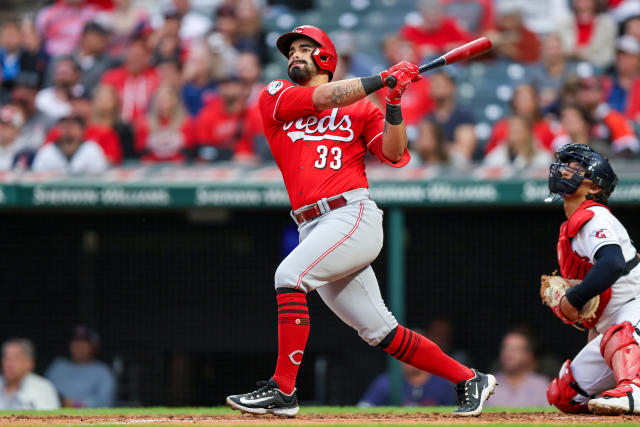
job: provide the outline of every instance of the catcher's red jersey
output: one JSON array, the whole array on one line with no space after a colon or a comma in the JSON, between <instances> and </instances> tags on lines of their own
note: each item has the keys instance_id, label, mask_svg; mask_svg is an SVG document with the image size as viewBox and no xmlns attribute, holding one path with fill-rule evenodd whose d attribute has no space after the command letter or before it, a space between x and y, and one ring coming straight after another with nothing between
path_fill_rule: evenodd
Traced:
<instances>
[{"instance_id":1,"label":"catcher's red jersey","mask_svg":"<svg viewBox=\"0 0 640 427\"><path fill-rule=\"evenodd\" d=\"M285 79L272 81L261 93L259 104L265 133L275 160L282 173L293 209L354 189L368 187L364 160L367 149L382 161L396 167L402 167L408 163L410 156L406 149L400 161L393 163L382 154L382 138L384 118L378 108L365 99L348 106L320 111L316 110L312 101L312 95L316 87L298 87Z\"/></svg>"}]
</instances>

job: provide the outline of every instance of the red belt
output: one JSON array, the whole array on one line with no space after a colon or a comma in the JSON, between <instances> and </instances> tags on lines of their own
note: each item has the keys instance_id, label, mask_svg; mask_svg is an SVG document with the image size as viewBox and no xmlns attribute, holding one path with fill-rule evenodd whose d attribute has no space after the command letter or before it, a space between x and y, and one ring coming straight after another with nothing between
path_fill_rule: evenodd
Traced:
<instances>
[{"instance_id":1,"label":"red belt","mask_svg":"<svg viewBox=\"0 0 640 427\"><path fill-rule=\"evenodd\" d=\"M296 220L300 224L304 222L312 220L322 215L320 208L317 203L316 203L294 215ZM346 197L340 196L334 199L327 200L327 204L331 210L333 210L345 206L347 203Z\"/></svg>"}]
</instances>

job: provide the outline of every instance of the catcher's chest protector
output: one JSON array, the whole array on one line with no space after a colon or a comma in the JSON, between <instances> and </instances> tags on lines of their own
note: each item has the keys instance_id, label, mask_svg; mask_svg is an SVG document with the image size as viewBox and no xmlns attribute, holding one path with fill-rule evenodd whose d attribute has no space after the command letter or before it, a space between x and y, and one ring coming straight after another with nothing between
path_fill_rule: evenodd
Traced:
<instances>
[{"instance_id":1,"label":"catcher's chest protector","mask_svg":"<svg viewBox=\"0 0 640 427\"><path fill-rule=\"evenodd\" d=\"M566 278L582 280L593 266L592 264L573 251L571 244L571 239L576 236L582 226L590 220L595 214L587 208L593 206L607 207L591 200L587 200L581 204L568 220L561 225L557 248L558 262L560 267L561 275ZM589 320L584 326L587 328L591 328L596 324L609 301L611 297L611 287L600 294L600 302L595 317Z\"/></svg>"}]
</instances>

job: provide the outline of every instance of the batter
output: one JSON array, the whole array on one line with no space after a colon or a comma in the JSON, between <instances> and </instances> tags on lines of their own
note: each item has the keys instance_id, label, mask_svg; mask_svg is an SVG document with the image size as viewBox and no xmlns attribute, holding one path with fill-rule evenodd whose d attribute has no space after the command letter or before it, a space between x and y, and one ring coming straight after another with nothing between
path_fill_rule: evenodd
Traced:
<instances>
[{"instance_id":1,"label":"batter","mask_svg":"<svg viewBox=\"0 0 640 427\"><path fill-rule=\"evenodd\" d=\"M382 299L376 277L370 264L379 254L383 241L382 212L369 197L364 159L367 151L388 165L399 167L406 165L410 158L400 104L402 94L411 83L420 79L417 66L403 61L376 76L331 82L337 61L337 54L329 37L319 27L303 26L281 36L276 46L288 60L288 75L295 84L283 79L272 81L263 91L259 100L265 134L286 186L292 207L291 216L299 227L300 243L282 262L274 274L278 306L278 355L275 373L269 380L257 383L260 388L250 393L228 396L227 405L247 413L294 416L298 411L296 376L303 357L310 325L306 294L316 290L330 309L372 346L376 346L403 362L447 379L456 385L460 406L454 413L462 416L479 415L485 401L493 391L496 381L492 375L486 375L462 365L442 352L435 343L397 323ZM398 80L394 88L386 88L386 113L384 117L376 106L363 98L383 87L388 75Z\"/></svg>"}]
</instances>

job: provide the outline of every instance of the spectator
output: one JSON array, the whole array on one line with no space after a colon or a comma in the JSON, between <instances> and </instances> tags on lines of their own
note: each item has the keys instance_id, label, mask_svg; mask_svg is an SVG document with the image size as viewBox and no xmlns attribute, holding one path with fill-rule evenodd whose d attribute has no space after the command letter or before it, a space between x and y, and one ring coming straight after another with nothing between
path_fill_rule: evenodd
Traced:
<instances>
[{"instance_id":1,"label":"spectator","mask_svg":"<svg viewBox=\"0 0 640 427\"><path fill-rule=\"evenodd\" d=\"M550 123L542 117L537 92L535 88L529 84L521 84L515 88L513 97L511 101L511 109L512 115L518 115L526 118L533 123L533 131L536 143L540 144L537 148L543 148L548 150L553 140L554 136ZM486 156L494 149L506 141L508 124L506 119L502 119L495 123L485 149Z\"/></svg>"},{"instance_id":2,"label":"spectator","mask_svg":"<svg viewBox=\"0 0 640 427\"><path fill-rule=\"evenodd\" d=\"M165 13L165 18L161 27L154 32L150 38L150 43L154 48L152 63L156 65L161 62L166 61L176 61L180 62L182 58L182 48L179 36L180 25L182 16L173 9Z\"/></svg>"},{"instance_id":3,"label":"spectator","mask_svg":"<svg viewBox=\"0 0 640 427\"><path fill-rule=\"evenodd\" d=\"M443 130L435 123L429 119L425 119L419 124L418 131L418 135L412 148L416 155L411 156L416 159L419 164L428 165L436 165L449 163L449 156L448 147Z\"/></svg>"},{"instance_id":4,"label":"spectator","mask_svg":"<svg viewBox=\"0 0 640 427\"><path fill-rule=\"evenodd\" d=\"M554 139L551 147L554 152L564 145L571 143L577 143L585 145L590 145L589 124L582 111L574 105L568 104L563 106L561 112L561 125L562 127L558 134Z\"/></svg>"},{"instance_id":5,"label":"spectator","mask_svg":"<svg viewBox=\"0 0 640 427\"><path fill-rule=\"evenodd\" d=\"M541 109L545 110L558 100L563 86L570 76L576 73L574 64L568 61L565 56L561 38L557 33L550 33L545 36L542 42L541 51L541 60L539 64L533 64L530 69L529 81L532 86L538 88L539 100Z\"/></svg>"},{"instance_id":6,"label":"spectator","mask_svg":"<svg viewBox=\"0 0 640 427\"><path fill-rule=\"evenodd\" d=\"M120 58L124 53L129 41L144 28L149 27L149 15L143 7L136 5L133 0L115 0L115 8L110 11L102 11L96 18L97 21L109 28L111 32L109 52L114 58Z\"/></svg>"},{"instance_id":7,"label":"spectator","mask_svg":"<svg viewBox=\"0 0 640 427\"><path fill-rule=\"evenodd\" d=\"M247 100L248 107L257 107L259 95L264 87L264 85L260 79L262 71L262 69L258 55L252 52L241 52L238 56L237 62L238 74L240 81L250 89L249 96Z\"/></svg>"},{"instance_id":8,"label":"spectator","mask_svg":"<svg viewBox=\"0 0 640 427\"><path fill-rule=\"evenodd\" d=\"M612 109L603 100L603 92L600 80L595 77L587 77L579 79L576 97L577 105L590 122L590 130L591 146L600 153L609 157L632 157L640 151L640 145L631 122L621 113Z\"/></svg>"},{"instance_id":9,"label":"spectator","mask_svg":"<svg viewBox=\"0 0 640 427\"><path fill-rule=\"evenodd\" d=\"M616 53L615 66L612 74L606 99L610 107L622 113L627 113L633 97L640 96L640 92L631 92L635 82L640 76L640 42L632 36L627 35L619 38L616 44Z\"/></svg>"},{"instance_id":10,"label":"spectator","mask_svg":"<svg viewBox=\"0 0 640 427\"><path fill-rule=\"evenodd\" d=\"M352 78L369 75L376 71L378 66L373 59L363 50L358 48L358 44L353 32L346 30L339 30L336 32L332 33L332 39L338 55L338 59L333 80L338 80ZM411 51L411 44L405 41Z\"/></svg>"},{"instance_id":11,"label":"spectator","mask_svg":"<svg viewBox=\"0 0 640 427\"><path fill-rule=\"evenodd\" d=\"M496 388L494 396L486 402L489 406L512 407L539 407L548 406L546 391L549 385L549 379L534 372L537 368L536 355L536 345L526 328L518 328L510 331L503 337L500 353L500 361L501 371L495 374L500 386Z\"/></svg>"},{"instance_id":12,"label":"spectator","mask_svg":"<svg viewBox=\"0 0 640 427\"><path fill-rule=\"evenodd\" d=\"M212 29L213 25L211 20L208 16L197 11L192 8L190 0L172 0L172 9L179 13L182 17L179 35L185 48L189 48L193 42L201 39Z\"/></svg>"},{"instance_id":13,"label":"spectator","mask_svg":"<svg viewBox=\"0 0 640 427\"><path fill-rule=\"evenodd\" d=\"M46 371L45 375L55 386L62 398L62 406L75 408L84 407L110 407L114 405L116 381L114 375L106 364L96 359L100 344L99 337L96 332L83 326L78 326L74 328L69 345L70 360L62 357L56 358Z\"/></svg>"},{"instance_id":14,"label":"spectator","mask_svg":"<svg viewBox=\"0 0 640 427\"><path fill-rule=\"evenodd\" d=\"M22 46L24 51L35 61L33 67L27 67L28 69L37 73L38 79L38 86L42 83L50 58L45 49L41 41L41 39L35 27L35 23L31 16L27 14L21 21L20 25L22 36Z\"/></svg>"},{"instance_id":15,"label":"spectator","mask_svg":"<svg viewBox=\"0 0 640 427\"><path fill-rule=\"evenodd\" d=\"M152 96L160 82L160 77L156 69L150 66L150 53L146 38L139 37L132 40L127 48L124 66L107 71L103 76L102 83L113 86L117 90L119 97L121 114L124 121L132 123L137 118L146 114Z\"/></svg>"},{"instance_id":16,"label":"spectator","mask_svg":"<svg viewBox=\"0 0 640 427\"><path fill-rule=\"evenodd\" d=\"M623 22L622 27L622 35L630 35L634 37L638 40L640 40L640 14L635 14L630 16Z\"/></svg>"},{"instance_id":17,"label":"spectator","mask_svg":"<svg viewBox=\"0 0 640 427\"><path fill-rule=\"evenodd\" d=\"M435 110L428 118L435 122L443 129L449 150L452 163L457 166L468 164L473 158L477 143L475 132L475 119L469 111L457 104L456 97L456 82L450 72L441 70L431 75L431 94L435 102Z\"/></svg>"},{"instance_id":18,"label":"spectator","mask_svg":"<svg viewBox=\"0 0 640 427\"><path fill-rule=\"evenodd\" d=\"M572 0L574 14L566 17L558 26L558 31L562 38L565 51L571 57L578 60L588 61L599 67L605 67L611 64L614 59L615 39L617 32L615 21L604 12L606 6L601 0Z\"/></svg>"},{"instance_id":19,"label":"spectator","mask_svg":"<svg viewBox=\"0 0 640 427\"><path fill-rule=\"evenodd\" d=\"M70 101L73 90L83 90L79 85L81 73L79 66L71 56L60 57L56 64L53 74L53 86L44 89L39 92L35 99L35 106L42 112L53 118L58 119L71 114L71 105Z\"/></svg>"},{"instance_id":20,"label":"spectator","mask_svg":"<svg viewBox=\"0 0 640 427\"><path fill-rule=\"evenodd\" d=\"M526 27L523 21L521 11L518 7L510 6L500 8L498 17L496 30L488 32L488 35L492 40L494 44L493 53L509 60L526 63L532 63L538 61L540 54L540 42L536 34Z\"/></svg>"},{"instance_id":21,"label":"spectator","mask_svg":"<svg viewBox=\"0 0 640 427\"><path fill-rule=\"evenodd\" d=\"M188 157L189 152L193 147L192 124L182 105L178 89L166 84L161 86L157 91L148 117L138 119L135 128L135 146L139 156L143 161L156 162L184 162Z\"/></svg>"},{"instance_id":22,"label":"spectator","mask_svg":"<svg viewBox=\"0 0 640 427\"><path fill-rule=\"evenodd\" d=\"M418 5L421 21L418 25L405 25L401 28L399 33L401 37L413 43L418 57L422 58L442 53L460 45L472 39L458 24L454 18L446 15L442 4L437 0L419 0Z\"/></svg>"},{"instance_id":23,"label":"spectator","mask_svg":"<svg viewBox=\"0 0 640 427\"><path fill-rule=\"evenodd\" d=\"M21 72L18 76L14 89L11 95L13 104L17 106L21 111L25 119L25 123L18 137L24 146L36 150L41 146L45 139L47 132L55 124L55 119L44 112L37 109L35 102L38 91L38 77L36 73L30 72Z\"/></svg>"},{"instance_id":24,"label":"spectator","mask_svg":"<svg viewBox=\"0 0 640 427\"><path fill-rule=\"evenodd\" d=\"M182 90L182 93L185 105L190 115L195 116L199 113L205 103L207 103L217 92L217 84L216 80L221 71L221 65L207 43L197 43L192 46L187 57L186 62L183 68L183 80L185 83Z\"/></svg>"},{"instance_id":25,"label":"spectator","mask_svg":"<svg viewBox=\"0 0 640 427\"><path fill-rule=\"evenodd\" d=\"M60 132L60 136L55 142L43 145L37 152L33 161L32 170L37 171L55 171L73 174L98 174L107 170L108 162L102 149L96 142L84 139L86 125L82 117L70 115L61 119L58 125Z\"/></svg>"},{"instance_id":26,"label":"spectator","mask_svg":"<svg viewBox=\"0 0 640 427\"><path fill-rule=\"evenodd\" d=\"M24 123L24 117L20 109L10 104L0 108L0 171L7 171L12 169L22 155L26 159L27 167L29 163L33 153L24 152L25 148L18 138L18 136Z\"/></svg>"},{"instance_id":27,"label":"spectator","mask_svg":"<svg viewBox=\"0 0 640 427\"><path fill-rule=\"evenodd\" d=\"M251 163L258 160L254 153L254 138L262 133L262 123L258 108L248 108L247 103L249 88L245 87L235 75L230 75L220 82L220 96L209 102L202 110L196 119L195 134L198 141L197 155L198 161L208 161L231 160Z\"/></svg>"},{"instance_id":28,"label":"spectator","mask_svg":"<svg viewBox=\"0 0 640 427\"><path fill-rule=\"evenodd\" d=\"M2 370L3 374L0 380L0 409L52 410L60 407L59 398L53 385L46 379L34 373L35 361L35 350L31 341L24 338L13 338L4 342L2 346Z\"/></svg>"},{"instance_id":29,"label":"spectator","mask_svg":"<svg viewBox=\"0 0 640 427\"><path fill-rule=\"evenodd\" d=\"M93 141L100 146L106 158L110 165L117 165L121 163L122 159L122 150L119 136L113 128L100 126L96 126L91 123L92 115L92 101L88 93L81 91L76 92L74 91L70 100L71 104L71 115L81 118L83 122L88 124L84 133L84 140L88 140ZM59 125L50 130L46 138L45 142L50 143L58 140L61 134L61 129Z\"/></svg>"},{"instance_id":30,"label":"spectator","mask_svg":"<svg viewBox=\"0 0 640 427\"><path fill-rule=\"evenodd\" d=\"M127 123L122 121L119 111L119 105L117 93L113 87L108 85L99 85L95 91L92 103L92 114L90 127L103 132L107 133L111 131L115 132L120 145L123 159L126 160L137 159L138 156L134 148L134 139L132 126Z\"/></svg>"},{"instance_id":31,"label":"spectator","mask_svg":"<svg viewBox=\"0 0 640 427\"><path fill-rule=\"evenodd\" d=\"M507 128L507 132L505 136L505 143L499 145L486 155L483 163L488 166L511 166L516 169L521 169L532 167L546 168L553 160L551 153L545 149L540 147L542 145L534 140L533 124L529 118L523 116L513 115L506 119Z\"/></svg>"},{"instance_id":32,"label":"spectator","mask_svg":"<svg viewBox=\"0 0 640 427\"><path fill-rule=\"evenodd\" d=\"M80 39L84 26L94 18L98 10L94 5L89 4L84 0L62 0L42 9L37 16L36 25L36 29L41 37L45 42L45 50L52 57L66 55L70 55L76 48Z\"/></svg>"},{"instance_id":33,"label":"spectator","mask_svg":"<svg viewBox=\"0 0 640 427\"><path fill-rule=\"evenodd\" d=\"M402 365L403 381L402 406L439 406L454 405L456 401L456 396L453 388L447 381L442 378L403 363ZM382 406L388 406L392 405L391 396L391 377L389 373L382 373L371 384L358 404L359 407ZM428 331L423 331L416 329L415 331L434 341L437 345L441 345L435 339L435 337L429 336Z\"/></svg>"},{"instance_id":34,"label":"spectator","mask_svg":"<svg viewBox=\"0 0 640 427\"><path fill-rule=\"evenodd\" d=\"M479 35L489 30L494 28L495 24L494 19L494 9L493 0L441 0L441 3L444 4L446 15L456 17L457 21L466 32L475 35Z\"/></svg>"},{"instance_id":35,"label":"spectator","mask_svg":"<svg viewBox=\"0 0 640 427\"><path fill-rule=\"evenodd\" d=\"M109 55L107 51L109 40L109 32L101 25L95 22L90 22L85 25L83 30L78 49L73 53L72 57L80 69L81 73L80 82L86 91L90 93L95 89L105 71L116 66L116 60ZM57 67L57 60L53 60L49 66L49 76L47 83L51 80Z\"/></svg>"},{"instance_id":36,"label":"spectator","mask_svg":"<svg viewBox=\"0 0 640 427\"><path fill-rule=\"evenodd\" d=\"M236 14L238 25L238 36L236 46L240 52L250 52L256 54L259 59L261 64L266 64L269 59L265 33L262 27L262 18L259 10L256 4L253 0L238 0L235 4Z\"/></svg>"},{"instance_id":37,"label":"spectator","mask_svg":"<svg viewBox=\"0 0 640 427\"><path fill-rule=\"evenodd\" d=\"M182 87L182 66L180 62L176 59L162 59L155 67L160 77L160 84L168 84L180 88Z\"/></svg>"},{"instance_id":38,"label":"spectator","mask_svg":"<svg viewBox=\"0 0 640 427\"><path fill-rule=\"evenodd\" d=\"M7 89L11 90L17 77L21 71L35 71L36 59L32 54L22 48L22 35L20 25L17 21L7 21L2 26L0 30L0 63L2 78L2 86Z\"/></svg>"}]
</instances>

